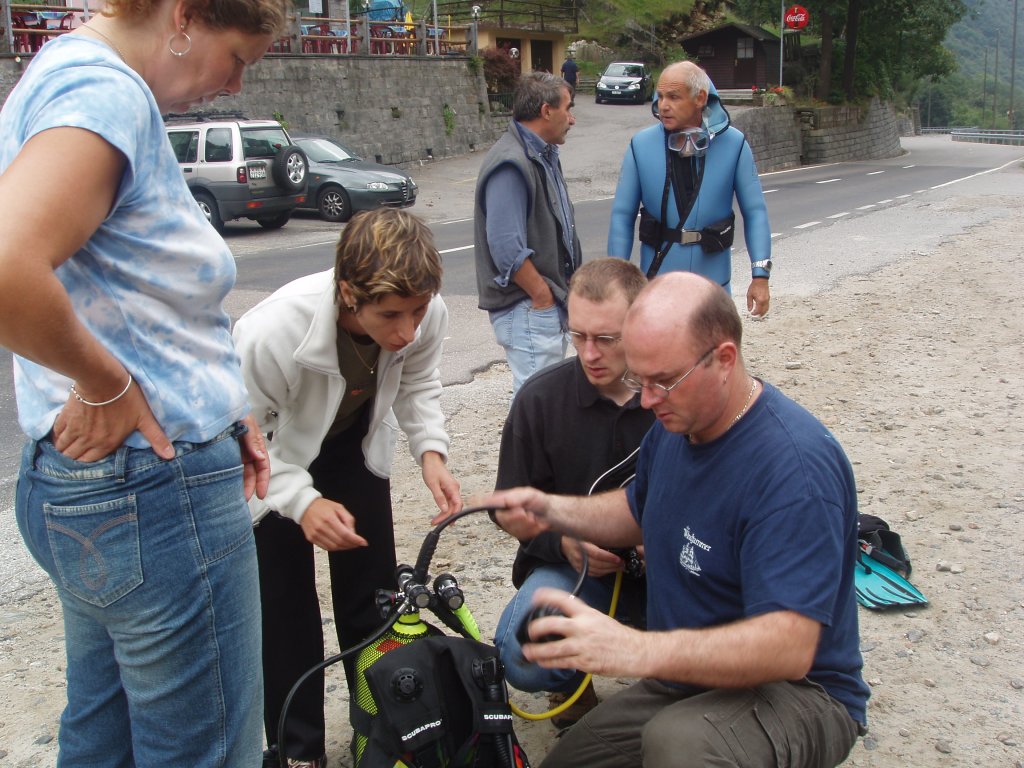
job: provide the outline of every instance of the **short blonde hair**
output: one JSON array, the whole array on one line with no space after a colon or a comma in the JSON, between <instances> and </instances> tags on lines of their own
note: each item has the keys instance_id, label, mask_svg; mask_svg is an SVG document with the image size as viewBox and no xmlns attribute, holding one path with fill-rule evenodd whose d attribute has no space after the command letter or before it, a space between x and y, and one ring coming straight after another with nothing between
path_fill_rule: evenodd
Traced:
<instances>
[{"instance_id":1,"label":"short blonde hair","mask_svg":"<svg viewBox=\"0 0 1024 768\"><path fill-rule=\"evenodd\" d=\"M610 298L615 287L621 290L630 306L647 283L644 273L632 262L620 258L610 257L602 257L587 262L575 271L570 280L569 293L596 303L604 302Z\"/></svg>"},{"instance_id":2,"label":"short blonde hair","mask_svg":"<svg viewBox=\"0 0 1024 768\"><path fill-rule=\"evenodd\" d=\"M336 249L335 284L346 281L358 305L375 302L387 295L406 297L434 295L440 291L442 271L441 259L434 245L431 231L419 218L402 210L387 208L379 208L374 210L355 214L343 230Z\"/></svg>"}]
</instances>

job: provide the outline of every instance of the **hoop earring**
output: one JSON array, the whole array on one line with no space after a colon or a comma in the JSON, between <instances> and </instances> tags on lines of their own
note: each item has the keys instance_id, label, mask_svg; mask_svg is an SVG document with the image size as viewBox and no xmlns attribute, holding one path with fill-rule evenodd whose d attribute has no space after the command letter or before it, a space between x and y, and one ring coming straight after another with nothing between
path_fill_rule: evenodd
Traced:
<instances>
[{"instance_id":1,"label":"hoop earring","mask_svg":"<svg viewBox=\"0 0 1024 768\"><path fill-rule=\"evenodd\" d=\"M177 33L170 38L168 42L168 48L171 54L179 58L184 56L191 51L192 41L189 35L184 30L184 24L178 33ZM173 41L180 35L186 40L186 47L182 50L175 50L173 46Z\"/></svg>"}]
</instances>

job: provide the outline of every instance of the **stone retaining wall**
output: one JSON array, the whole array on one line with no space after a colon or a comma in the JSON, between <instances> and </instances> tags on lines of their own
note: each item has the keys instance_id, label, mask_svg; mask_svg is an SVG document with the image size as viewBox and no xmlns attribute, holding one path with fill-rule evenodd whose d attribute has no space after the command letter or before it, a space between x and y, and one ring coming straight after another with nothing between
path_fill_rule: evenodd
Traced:
<instances>
[{"instance_id":1,"label":"stone retaining wall","mask_svg":"<svg viewBox=\"0 0 1024 768\"><path fill-rule=\"evenodd\" d=\"M464 56L417 57L281 55L269 55L246 73L242 95L219 99L205 109L236 110L252 118L269 119L279 112L290 130L336 136L365 158L393 165L409 164L427 159L456 156L489 147L507 127L508 115L492 116L481 71L474 73L471 60ZM0 97L5 99L31 58L2 55L0 59Z\"/></svg>"},{"instance_id":2,"label":"stone retaining wall","mask_svg":"<svg viewBox=\"0 0 1024 768\"><path fill-rule=\"evenodd\" d=\"M280 112L290 129L339 137L364 157L388 164L406 164L427 159L462 155L479 148L490 147L507 125L508 116L492 117L482 73L473 71L471 60L465 57L280 56L267 56L247 74L242 95L222 101L251 115L269 118Z\"/></svg>"},{"instance_id":3,"label":"stone retaining wall","mask_svg":"<svg viewBox=\"0 0 1024 768\"><path fill-rule=\"evenodd\" d=\"M853 160L866 160L898 156L903 152L899 140L902 128L892 105L874 99L865 107L852 106L813 108L768 107L738 111L733 117L732 124L744 132L751 146L759 172L763 173L792 167Z\"/></svg>"},{"instance_id":4,"label":"stone retaining wall","mask_svg":"<svg viewBox=\"0 0 1024 768\"><path fill-rule=\"evenodd\" d=\"M732 118L732 124L744 133L752 149L758 171L762 173L794 167L801 165L801 134L793 109L786 107L765 107L738 111Z\"/></svg>"},{"instance_id":5,"label":"stone retaining wall","mask_svg":"<svg viewBox=\"0 0 1024 768\"><path fill-rule=\"evenodd\" d=\"M797 109L797 116L800 122L803 141L802 164L813 164L894 157L902 153L896 113L892 104L873 99L866 107L853 106Z\"/></svg>"},{"instance_id":6,"label":"stone retaining wall","mask_svg":"<svg viewBox=\"0 0 1024 768\"><path fill-rule=\"evenodd\" d=\"M25 66L27 66L29 59L8 54L0 54L0 96L5 102L7 96L17 83Z\"/></svg>"}]
</instances>

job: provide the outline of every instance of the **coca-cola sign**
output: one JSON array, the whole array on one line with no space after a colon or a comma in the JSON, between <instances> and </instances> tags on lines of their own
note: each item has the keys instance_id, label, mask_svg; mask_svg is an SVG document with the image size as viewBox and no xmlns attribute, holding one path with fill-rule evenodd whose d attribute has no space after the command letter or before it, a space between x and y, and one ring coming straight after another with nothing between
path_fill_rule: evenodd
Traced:
<instances>
[{"instance_id":1,"label":"coca-cola sign","mask_svg":"<svg viewBox=\"0 0 1024 768\"><path fill-rule=\"evenodd\" d=\"M795 5L788 8L785 13L784 18L785 26L790 29L799 30L807 26L809 18L808 11L803 6Z\"/></svg>"}]
</instances>

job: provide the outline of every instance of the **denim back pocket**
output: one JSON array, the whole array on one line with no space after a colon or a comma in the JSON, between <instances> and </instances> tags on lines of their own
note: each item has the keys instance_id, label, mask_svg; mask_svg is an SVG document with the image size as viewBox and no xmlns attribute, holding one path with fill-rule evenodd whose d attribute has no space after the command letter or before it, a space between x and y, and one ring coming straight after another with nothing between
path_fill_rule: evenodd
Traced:
<instances>
[{"instance_id":1,"label":"denim back pocket","mask_svg":"<svg viewBox=\"0 0 1024 768\"><path fill-rule=\"evenodd\" d=\"M43 505L47 534L53 558L64 589L87 603L105 608L143 583L136 496L130 495L86 505L66 506L47 503Z\"/></svg>"}]
</instances>

